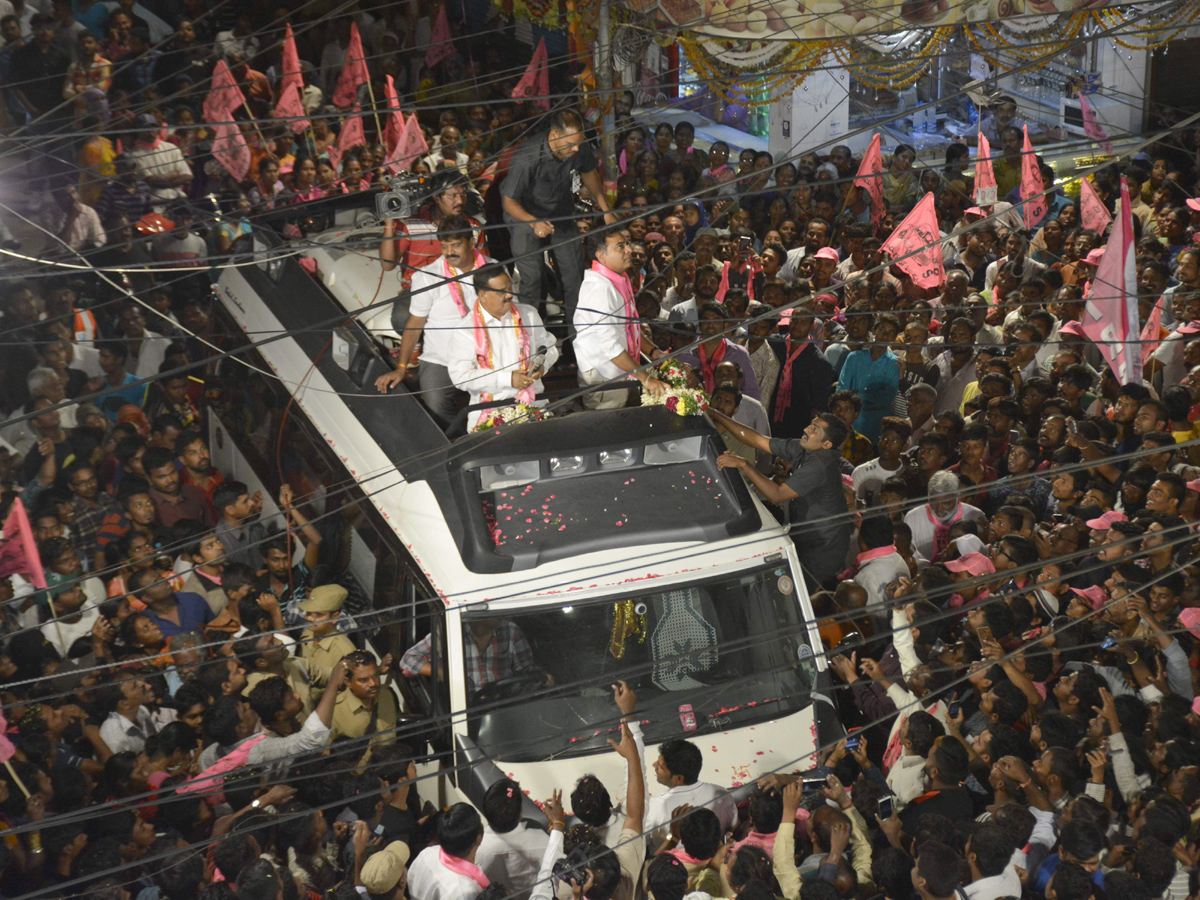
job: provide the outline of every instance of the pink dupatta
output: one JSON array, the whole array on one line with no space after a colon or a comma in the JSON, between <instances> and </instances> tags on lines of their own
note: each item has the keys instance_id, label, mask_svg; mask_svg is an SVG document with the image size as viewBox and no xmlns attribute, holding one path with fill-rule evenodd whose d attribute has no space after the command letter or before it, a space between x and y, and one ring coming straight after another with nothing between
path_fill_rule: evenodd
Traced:
<instances>
[{"instance_id":1,"label":"pink dupatta","mask_svg":"<svg viewBox=\"0 0 1200 900\"><path fill-rule=\"evenodd\" d=\"M495 368L493 350L487 326L484 322L482 306L477 299L474 307L473 326L477 361L480 367L491 370ZM523 365L527 365L531 357L529 332L523 325L518 308L514 305L511 309L511 314L517 334L519 353ZM532 385L518 392L517 401L521 403L532 404L536 395ZM484 391L481 396L482 402L488 402L494 398Z\"/></svg>"},{"instance_id":2,"label":"pink dupatta","mask_svg":"<svg viewBox=\"0 0 1200 900\"><path fill-rule=\"evenodd\" d=\"M625 309L625 329L628 353L635 364L639 363L641 343L640 321L634 300L634 293L631 281L627 274L619 274L597 261L593 261L591 269L606 278L616 289L624 301Z\"/></svg>"}]
</instances>

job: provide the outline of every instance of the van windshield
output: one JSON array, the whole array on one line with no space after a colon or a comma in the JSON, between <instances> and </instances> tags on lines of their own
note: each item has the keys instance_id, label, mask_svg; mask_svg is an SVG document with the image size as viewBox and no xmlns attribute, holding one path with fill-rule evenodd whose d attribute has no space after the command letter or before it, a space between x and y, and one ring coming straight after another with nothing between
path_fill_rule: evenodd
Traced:
<instances>
[{"instance_id":1,"label":"van windshield","mask_svg":"<svg viewBox=\"0 0 1200 900\"><path fill-rule=\"evenodd\" d=\"M808 705L816 667L807 637L793 576L786 565L776 564L715 579L608 598L499 613L482 611L465 617L464 640L467 655L469 734L482 751L495 759L519 762L608 750L607 738L615 736L620 716L612 699L612 683L622 679L635 689L647 745L687 731L717 732L792 713Z\"/></svg>"}]
</instances>

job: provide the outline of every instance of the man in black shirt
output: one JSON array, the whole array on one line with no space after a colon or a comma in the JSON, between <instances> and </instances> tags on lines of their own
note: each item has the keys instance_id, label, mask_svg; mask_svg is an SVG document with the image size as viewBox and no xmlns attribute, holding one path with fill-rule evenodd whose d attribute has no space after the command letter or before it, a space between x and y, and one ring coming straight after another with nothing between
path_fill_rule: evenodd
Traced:
<instances>
[{"instance_id":1,"label":"man in black shirt","mask_svg":"<svg viewBox=\"0 0 1200 900\"><path fill-rule=\"evenodd\" d=\"M821 414L815 417L798 440L772 439L715 412L710 408L709 412L739 440L755 448L786 459L792 464L792 472L785 484L778 484L758 471L742 457L727 451L718 458L720 468L739 468L766 499L777 506L787 506L797 553L811 590L834 581L845 565L853 524L848 515L840 467L841 449L848 436L848 428L842 420L832 415Z\"/></svg>"},{"instance_id":2,"label":"man in black shirt","mask_svg":"<svg viewBox=\"0 0 1200 900\"><path fill-rule=\"evenodd\" d=\"M513 153L510 169L501 187L505 220L509 226L512 253L520 276L519 300L540 308L545 298L541 270L543 249L550 249L563 284L566 323L572 323L583 274L583 249L574 220L574 177L576 173L604 214L606 223L614 224L616 219L609 209L593 150L585 141L582 120L574 111L566 110L551 117L551 126L547 133L533 137Z\"/></svg>"}]
</instances>

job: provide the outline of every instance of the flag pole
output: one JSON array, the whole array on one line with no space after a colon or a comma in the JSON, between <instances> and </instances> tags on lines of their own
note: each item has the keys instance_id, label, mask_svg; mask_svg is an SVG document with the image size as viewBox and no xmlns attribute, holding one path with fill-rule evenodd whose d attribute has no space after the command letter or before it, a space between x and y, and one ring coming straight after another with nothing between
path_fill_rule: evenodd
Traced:
<instances>
[{"instance_id":1,"label":"flag pole","mask_svg":"<svg viewBox=\"0 0 1200 900\"><path fill-rule=\"evenodd\" d=\"M381 126L371 79L368 71L367 85L372 107L373 116L376 124L378 139L381 144L385 144L383 128ZM388 110L389 115L391 110Z\"/></svg>"}]
</instances>

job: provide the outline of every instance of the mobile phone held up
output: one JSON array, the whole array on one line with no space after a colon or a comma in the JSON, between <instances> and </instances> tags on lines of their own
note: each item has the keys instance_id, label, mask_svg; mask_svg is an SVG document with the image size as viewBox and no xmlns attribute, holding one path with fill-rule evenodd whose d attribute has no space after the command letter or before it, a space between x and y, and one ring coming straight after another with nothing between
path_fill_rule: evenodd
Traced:
<instances>
[{"instance_id":1,"label":"mobile phone held up","mask_svg":"<svg viewBox=\"0 0 1200 900\"><path fill-rule=\"evenodd\" d=\"M881 821L890 818L893 814L894 808L893 799L891 796L880 797L878 804L878 815Z\"/></svg>"}]
</instances>

